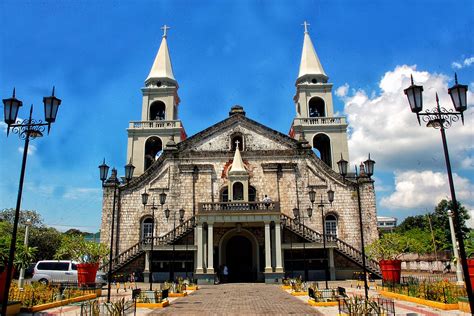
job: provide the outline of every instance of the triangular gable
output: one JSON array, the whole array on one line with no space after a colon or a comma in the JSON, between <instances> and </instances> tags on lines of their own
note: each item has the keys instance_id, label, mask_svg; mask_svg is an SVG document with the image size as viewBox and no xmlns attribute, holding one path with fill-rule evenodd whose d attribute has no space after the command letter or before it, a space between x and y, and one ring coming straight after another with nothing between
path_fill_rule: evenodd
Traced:
<instances>
[{"instance_id":1,"label":"triangular gable","mask_svg":"<svg viewBox=\"0 0 474 316\"><path fill-rule=\"evenodd\" d=\"M190 137L177 145L179 150L206 151L225 151L229 150L229 141L233 134L240 133L245 137L245 150L281 150L296 149L298 145L297 141L277 131L267 127L242 115L232 115L232 116Z\"/></svg>"}]
</instances>

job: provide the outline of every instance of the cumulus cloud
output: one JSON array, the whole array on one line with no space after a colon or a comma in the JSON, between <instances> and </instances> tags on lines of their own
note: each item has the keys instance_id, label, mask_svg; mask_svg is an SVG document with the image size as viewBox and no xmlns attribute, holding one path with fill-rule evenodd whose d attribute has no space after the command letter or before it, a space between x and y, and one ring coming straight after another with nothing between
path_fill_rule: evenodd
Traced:
<instances>
[{"instance_id":1,"label":"cumulus cloud","mask_svg":"<svg viewBox=\"0 0 474 316\"><path fill-rule=\"evenodd\" d=\"M63 195L63 198L73 200L75 200L87 198L94 197L100 198L100 194L101 190L97 188L82 188L78 187L80 188L68 188Z\"/></svg>"},{"instance_id":2,"label":"cumulus cloud","mask_svg":"<svg viewBox=\"0 0 474 316\"><path fill-rule=\"evenodd\" d=\"M381 199L381 206L393 209L431 208L436 205L443 199L450 199L448 180L445 173L429 171L428 170L422 171L408 170L410 171L399 171L395 172L395 191L390 195ZM454 184L456 189L457 198L460 202L473 200L474 185L466 178L453 173Z\"/></svg>"},{"instance_id":3,"label":"cumulus cloud","mask_svg":"<svg viewBox=\"0 0 474 316\"><path fill-rule=\"evenodd\" d=\"M450 97L447 93L448 86L452 85L452 81L447 75L417 70L416 66L401 65L384 74L379 83L380 92L360 90L354 90L349 94L349 86L344 85L340 92L344 105L344 110L350 126L349 147L353 164L365 160L369 152L376 161L378 170L392 171L397 170L424 169L444 170L445 166L440 133L432 128L426 128L424 122L419 126L415 115L410 111L407 99L403 90L410 85L410 74L414 77L415 83L424 86L424 109L432 109L435 105L435 93L439 92L440 104L448 109L452 109L452 103ZM451 157L456 157L453 161L453 167L460 168L469 165L469 161L462 162L467 157L473 156L473 148L474 130L471 126L474 112L472 106L474 98L473 92L468 92L468 101L470 106L464 114L467 122L465 126L459 123L455 124L449 129L448 136L449 148Z\"/></svg>"},{"instance_id":4,"label":"cumulus cloud","mask_svg":"<svg viewBox=\"0 0 474 316\"><path fill-rule=\"evenodd\" d=\"M474 65L474 56L465 59L461 62L453 62L452 64L452 68L456 69L460 69L471 66L473 63Z\"/></svg>"}]
</instances>

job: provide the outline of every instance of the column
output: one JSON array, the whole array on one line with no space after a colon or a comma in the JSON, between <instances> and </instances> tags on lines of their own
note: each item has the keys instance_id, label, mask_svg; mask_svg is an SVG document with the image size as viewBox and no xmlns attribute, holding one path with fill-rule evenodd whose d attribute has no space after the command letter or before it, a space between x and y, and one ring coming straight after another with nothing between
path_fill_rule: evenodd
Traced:
<instances>
[{"instance_id":1,"label":"column","mask_svg":"<svg viewBox=\"0 0 474 316\"><path fill-rule=\"evenodd\" d=\"M271 262L271 251L270 232L270 224L269 222L265 222L265 271L266 273L270 273L274 271L272 271Z\"/></svg>"},{"instance_id":2,"label":"column","mask_svg":"<svg viewBox=\"0 0 474 316\"><path fill-rule=\"evenodd\" d=\"M214 261L213 256L213 223L208 223L208 239L207 237L208 243L208 253L207 272L208 274L212 274L214 273L213 262Z\"/></svg>"},{"instance_id":3,"label":"column","mask_svg":"<svg viewBox=\"0 0 474 316\"><path fill-rule=\"evenodd\" d=\"M149 263L150 257L150 251L145 251L145 267L144 272L147 272L147 274L150 270L149 264L150 262Z\"/></svg>"},{"instance_id":4,"label":"column","mask_svg":"<svg viewBox=\"0 0 474 316\"><path fill-rule=\"evenodd\" d=\"M282 252L281 233L281 228L280 223L275 223L275 249L276 265L275 272L283 272L282 259Z\"/></svg>"},{"instance_id":5,"label":"column","mask_svg":"<svg viewBox=\"0 0 474 316\"><path fill-rule=\"evenodd\" d=\"M202 223L198 223L197 226L197 262L196 273L203 273L203 230Z\"/></svg>"},{"instance_id":6,"label":"column","mask_svg":"<svg viewBox=\"0 0 474 316\"><path fill-rule=\"evenodd\" d=\"M328 257L329 263L328 261L329 266L329 270L330 280L336 280L335 270L334 259L334 248L327 248L328 253Z\"/></svg>"}]
</instances>

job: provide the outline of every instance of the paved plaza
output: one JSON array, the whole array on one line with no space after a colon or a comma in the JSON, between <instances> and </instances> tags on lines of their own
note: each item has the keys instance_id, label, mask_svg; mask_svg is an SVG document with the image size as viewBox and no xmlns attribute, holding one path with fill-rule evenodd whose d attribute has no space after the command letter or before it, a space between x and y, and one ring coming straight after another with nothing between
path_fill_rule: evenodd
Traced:
<instances>
[{"instance_id":1,"label":"paved plaza","mask_svg":"<svg viewBox=\"0 0 474 316\"><path fill-rule=\"evenodd\" d=\"M313 307L309 305L307 296L296 297L291 295L278 285L269 285L261 283L233 283L227 284L201 286L199 290L191 292L187 297L175 298L170 298L170 307L154 309L137 308L136 315L266 315L338 315L338 307ZM456 315L465 316L470 315L459 311L443 311L412 303L395 300L396 315L408 315L412 316L419 315L431 316L440 315ZM75 305L60 307L33 314L36 315L81 315L80 305ZM355 281L335 281L330 283L330 287L343 286L349 295L363 295L363 291L356 288ZM122 298L130 299L132 291L120 289L118 293L114 288L112 294L112 302ZM148 289L148 284L140 283L136 285L143 289ZM107 292L103 290L101 301L105 301ZM376 291L370 290L370 296L376 295ZM32 315L24 312L23 316Z\"/></svg>"}]
</instances>

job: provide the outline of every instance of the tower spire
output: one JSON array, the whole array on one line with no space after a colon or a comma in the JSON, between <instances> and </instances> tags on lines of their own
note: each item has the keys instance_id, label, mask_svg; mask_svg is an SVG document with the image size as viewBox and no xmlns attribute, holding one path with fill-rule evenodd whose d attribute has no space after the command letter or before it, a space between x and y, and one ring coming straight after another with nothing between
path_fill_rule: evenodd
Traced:
<instances>
[{"instance_id":1,"label":"tower spire","mask_svg":"<svg viewBox=\"0 0 474 316\"><path fill-rule=\"evenodd\" d=\"M327 82L328 78L321 64L309 35L308 27L310 24L305 21L302 25L304 26L304 40L301 59L298 78L297 81L298 82L304 81L304 78L310 76L318 78L317 81Z\"/></svg>"},{"instance_id":2,"label":"tower spire","mask_svg":"<svg viewBox=\"0 0 474 316\"><path fill-rule=\"evenodd\" d=\"M239 142L237 139L236 144L236 148L235 152L234 157L231 168L229 172L229 174L242 174L242 173L246 174L247 172L244 166L244 164L242 160L239 148Z\"/></svg>"},{"instance_id":3,"label":"tower spire","mask_svg":"<svg viewBox=\"0 0 474 316\"><path fill-rule=\"evenodd\" d=\"M163 80L169 80L176 84L176 80L174 76L167 41L167 31L171 28L165 24L161 29L163 30L162 40L157 54L149 74L145 82L146 85L153 82Z\"/></svg>"}]
</instances>

